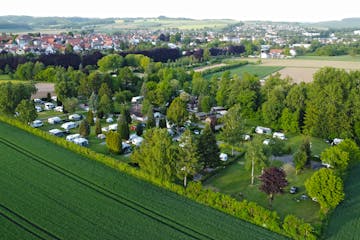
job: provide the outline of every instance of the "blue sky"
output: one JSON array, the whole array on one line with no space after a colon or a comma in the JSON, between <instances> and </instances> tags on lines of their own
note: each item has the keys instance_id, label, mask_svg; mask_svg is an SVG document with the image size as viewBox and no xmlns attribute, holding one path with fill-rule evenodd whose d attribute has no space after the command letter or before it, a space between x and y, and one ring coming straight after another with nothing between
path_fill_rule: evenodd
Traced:
<instances>
[{"instance_id":1,"label":"blue sky","mask_svg":"<svg viewBox=\"0 0 360 240\"><path fill-rule=\"evenodd\" d=\"M73 16L105 18L110 17L157 17L161 15L171 17L184 17L198 19L218 19L225 18L239 20L260 20L283 21L293 21L310 22L332 20L339 20L350 17L360 17L359 4L353 0L332 1L316 0L303 0L299 1L279 0L263 0L251 1L221 0L217 1L207 0L180 0L176 1L166 0L105 0L101 1L65 0L60 1L38 0L26 1L28 0L12 0L2 4L0 11L0 15L19 15L42 16Z\"/></svg>"}]
</instances>

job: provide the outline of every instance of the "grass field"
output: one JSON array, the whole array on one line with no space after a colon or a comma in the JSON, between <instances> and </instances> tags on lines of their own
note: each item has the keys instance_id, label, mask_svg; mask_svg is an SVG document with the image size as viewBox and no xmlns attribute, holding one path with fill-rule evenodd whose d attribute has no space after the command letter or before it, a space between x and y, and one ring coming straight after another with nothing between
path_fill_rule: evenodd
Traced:
<instances>
[{"instance_id":1,"label":"grass field","mask_svg":"<svg viewBox=\"0 0 360 240\"><path fill-rule=\"evenodd\" d=\"M237 74L240 78L244 73L248 73L260 77L258 78L263 78L269 75L282 69L282 67L280 66L269 66L255 65L250 64L243 66L229 70L230 71L232 75ZM214 74L210 74L203 76L207 79L211 79L214 75L220 77L222 76L223 70L222 72L212 73Z\"/></svg>"},{"instance_id":2,"label":"grass field","mask_svg":"<svg viewBox=\"0 0 360 240\"><path fill-rule=\"evenodd\" d=\"M264 193L259 190L260 183L257 179L254 185L250 184L251 175L249 171L245 170L244 159L240 160L206 181L204 185L224 193L229 194L239 199L246 199L257 203L266 208L270 208L267 197ZM318 204L310 200L299 200L302 193L305 193L304 180L312 174L313 170L307 170L296 176L294 168L289 165L285 167L289 184L284 195L276 195L273 204L273 208L281 217L285 217L288 214L293 214L303 219L307 222L316 224L320 223L319 215L318 214L319 208ZM296 186L300 188L297 194L290 194L289 191L290 186ZM278 162L273 164L278 165Z\"/></svg>"},{"instance_id":3,"label":"grass field","mask_svg":"<svg viewBox=\"0 0 360 240\"><path fill-rule=\"evenodd\" d=\"M283 237L210 208L203 206L165 190L116 171L96 162L87 159L39 138L35 137L15 128L0 122L0 215L0 230L2 239L139 239L283 239Z\"/></svg>"},{"instance_id":4,"label":"grass field","mask_svg":"<svg viewBox=\"0 0 360 240\"><path fill-rule=\"evenodd\" d=\"M358 165L351 170L348 178L345 185L345 190L346 198L335 210L330 217L329 223L325 230L324 239L332 240L355 239L359 239L360 233L360 216L359 212L360 206L360 165Z\"/></svg>"},{"instance_id":5,"label":"grass field","mask_svg":"<svg viewBox=\"0 0 360 240\"><path fill-rule=\"evenodd\" d=\"M329 61L345 61L356 62L360 62L360 56L358 55L356 56L345 55L341 56L297 56L296 59L301 60L312 60Z\"/></svg>"}]
</instances>

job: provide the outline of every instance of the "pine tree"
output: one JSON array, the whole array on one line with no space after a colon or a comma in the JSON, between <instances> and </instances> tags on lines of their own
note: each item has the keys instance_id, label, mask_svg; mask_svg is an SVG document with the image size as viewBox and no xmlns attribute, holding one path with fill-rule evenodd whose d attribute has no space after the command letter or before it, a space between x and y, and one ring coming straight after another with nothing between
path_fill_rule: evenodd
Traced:
<instances>
[{"instance_id":1,"label":"pine tree","mask_svg":"<svg viewBox=\"0 0 360 240\"><path fill-rule=\"evenodd\" d=\"M120 139L125 140L129 139L130 132L129 130L129 126L127 122L126 121L125 117L122 115L121 115L118 120L118 124L117 131L120 137Z\"/></svg>"},{"instance_id":2,"label":"pine tree","mask_svg":"<svg viewBox=\"0 0 360 240\"><path fill-rule=\"evenodd\" d=\"M90 125L90 126L94 126L94 115L92 110L90 108L89 111L87 113L87 117L86 118Z\"/></svg>"},{"instance_id":3,"label":"pine tree","mask_svg":"<svg viewBox=\"0 0 360 240\"><path fill-rule=\"evenodd\" d=\"M81 136L86 137L88 137L90 133L90 126L87 120L88 119L84 119L80 124L79 128L79 132Z\"/></svg>"},{"instance_id":4,"label":"pine tree","mask_svg":"<svg viewBox=\"0 0 360 240\"><path fill-rule=\"evenodd\" d=\"M106 136L106 144L110 152L115 153L117 154L122 153L122 141L119 134L118 133L113 131L109 131Z\"/></svg>"},{"instance_id":5,"label":"pine tree","mask_svg":"<svg viewBox=\"0 0 360 240\"><path fill-rule=\"evenodd\" d=\"M220 152L215 136L211 129L209 124L207 124L200 137L199 148L200 161L203 163L204 167L215 167L219 165L220 164L220 160L219 156Z\"/></svg>"},{"instance_id":6,"label":"pine tree","mask_svg":"<svg viewBox=\"0 0 360 240\"><path fill-rule=\"evenodd\" d=\"M98 118L96 118L95 127L95 134L97 135L102 133L101 124L100 119Z\"/></svg>"}]
</instances>

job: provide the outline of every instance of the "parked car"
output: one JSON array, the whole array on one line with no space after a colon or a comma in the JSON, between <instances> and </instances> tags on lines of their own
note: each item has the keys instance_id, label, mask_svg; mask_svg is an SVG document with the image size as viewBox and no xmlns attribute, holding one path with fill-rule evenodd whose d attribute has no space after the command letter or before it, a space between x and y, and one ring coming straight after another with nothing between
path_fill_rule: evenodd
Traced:
<instances>
[{"instance_id":1,"label":"parked car","mask_svg":"<svg viewBox=\"0 0 360 240\"><path fill-rule=\"evenodd\" d=\"M298 188L294 186L291 187L289 192L292 194L295 194L297 192Z\"/></svg>"},{"instance_id":2,"label":"parked car","mask_svg":"<svg viewBox=\"0 0 360 240\"><path fill-rule=\"evenodd\" d=\"M43 122L40 120L34 120L30 125L35 128L37 128L43 126Z\"/></svg>"}]
</instances>

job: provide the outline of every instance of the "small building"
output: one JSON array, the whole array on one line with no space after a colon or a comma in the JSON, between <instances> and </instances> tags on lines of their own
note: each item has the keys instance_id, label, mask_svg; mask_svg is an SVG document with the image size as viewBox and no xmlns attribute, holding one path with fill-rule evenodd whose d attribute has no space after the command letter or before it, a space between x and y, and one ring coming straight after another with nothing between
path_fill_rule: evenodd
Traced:
<instances>
[{"instance_id":1,"label":"small building","mask_svg":"<svg viewBox=\"0 0 360 240\"><path fill-rule=\"evenodd\" d=\"M255 130L256 133L259 134L266 134L268 135L272 133L272 130L269 128L264 127L260 126L257 126Z\"/></svg>"}]
</instances>

